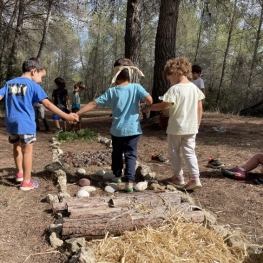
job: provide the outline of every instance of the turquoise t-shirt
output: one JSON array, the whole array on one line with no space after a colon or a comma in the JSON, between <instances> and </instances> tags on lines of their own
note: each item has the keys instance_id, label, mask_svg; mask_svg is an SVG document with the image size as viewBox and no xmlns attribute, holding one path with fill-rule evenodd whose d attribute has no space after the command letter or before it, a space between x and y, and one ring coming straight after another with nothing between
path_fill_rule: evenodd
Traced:
<instances>
[{"instance_id":1,"label":"turquoise t-shirt","mask_svg":"<svg viewBox=\"0 0 263 263\"><path fill-rule=\"evenodd\" d=\"M144 99L149 93L139 84L135 83L131 83L125 86L117 86L110 88L102 95L95 100L98 105L102 107L109 106L111 107L113 120L110 132L113 136L120 137L132 136L135 135L142 134L139 118L139 101Z\"/></svg>"}]
</instances>

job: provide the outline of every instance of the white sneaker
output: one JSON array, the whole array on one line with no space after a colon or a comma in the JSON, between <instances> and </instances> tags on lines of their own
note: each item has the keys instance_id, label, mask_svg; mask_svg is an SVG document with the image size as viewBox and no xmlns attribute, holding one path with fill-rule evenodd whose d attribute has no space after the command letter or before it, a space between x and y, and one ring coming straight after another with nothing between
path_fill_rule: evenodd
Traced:
<instances>
[{"instance_id":1,"label":"white sneaker","mask_svg":"<svg viewBox=\"0 0 263 263\"><path fill-rule=\"evenodd\" d=\"M188 190L192 191L202 187L200 180L189 180L188 182L184 187L184 188L187 192Z\"/></svg>"}]
</instances>

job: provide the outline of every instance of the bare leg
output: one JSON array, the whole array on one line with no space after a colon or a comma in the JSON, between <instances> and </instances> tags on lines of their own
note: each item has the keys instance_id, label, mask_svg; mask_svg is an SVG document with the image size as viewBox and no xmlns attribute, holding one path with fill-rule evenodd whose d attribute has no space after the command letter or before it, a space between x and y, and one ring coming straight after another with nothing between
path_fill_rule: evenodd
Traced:
<instances>
[{"instance_id":1,"label":"bare leg","mask_svg":"<svg viewBox=\"0 0 263 263\"><path fill-rule=\"evenodd\" d=\"M33 143L31 143L29 144L20 148L22 148L23 156L23 166L24 176L24 180L27 181L31 180L32 163L33 155Z\"/></svg>"},{"instance_id":2,"label":"bare leg","mask_svg":"<svg viewBox=\"0 0 263 263\"><path fill-rule=\"evenodd\" d=\"M256 168L259 164L263 164L263 154L256 154L250 158L246 163L244 166L240 166L247 172L248 172Z\"/></svg>"},{"instance_id":3,"label":"bare leg","mask_svg":"<svg viewBox=\"0 0 263 263\"><path fill-rule=\"evenodd\" d=\"M13 145L13 155L17 171L18 172L22 172L23 170L23 158L22 149L20 145L20 142L18 142Z\"/></svg>"},{"instance_id":4,"label":"bare leg","mask_svg":"<svg viewBox=\"0 0 263 263\"><path fill-rule=\"evenodd\" d=\"M54 120L56 128L59 129L60 129L60 125L58 120Z\"/></svg>"}]
</instances>

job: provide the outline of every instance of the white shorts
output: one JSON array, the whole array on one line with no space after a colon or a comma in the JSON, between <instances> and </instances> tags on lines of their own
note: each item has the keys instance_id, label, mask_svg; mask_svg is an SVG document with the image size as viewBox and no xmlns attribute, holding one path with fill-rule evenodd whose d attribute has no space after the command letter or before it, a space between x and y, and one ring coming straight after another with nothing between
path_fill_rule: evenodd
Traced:
<instances>
[{"instance_id":1,"label":"white shorts","mask_svg":"<svg viewBox=\"0 0 263 263\"><path fill-rule=\"evenodd\" d=\"M33 134L20 135L14 134L10 134L9 137L9 143L14 144L18 142L19 140L21 146L25 146L33 142L34 141L36 141L36 136L35 134L31 135Z\"/></svg>"}]
</instances>

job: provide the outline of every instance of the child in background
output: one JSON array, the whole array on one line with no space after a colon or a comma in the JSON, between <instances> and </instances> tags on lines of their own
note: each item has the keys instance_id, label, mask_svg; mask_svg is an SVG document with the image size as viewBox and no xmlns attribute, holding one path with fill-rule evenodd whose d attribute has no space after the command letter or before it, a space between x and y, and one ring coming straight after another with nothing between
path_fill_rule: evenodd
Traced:
<instances>
[{"instance_id":1,"label":"child in background","mask_svg":"<svg viewBox=\"0 0 263 263\"><path fill-rule=\"evenodd\" d=\"M66 113L69 113L69 99L68 90L64 87L66 86L65 83L64 79L60 77L58 77L54 80L55 86L56 84L56 89L53 90L52 97L52 101L54 104L56 106L62 111ZM55 125L57 129L56 133L60 133L61 132L66 131L66 127L67 125L66 120L62 118L63 122L63 130L60 126L60 124L59 122L61 118L59 115L53 113L52 118L55 122Z\"/></svg>"},{"instance_id":2,"label":"child in background","mask_svg":"<svg viewBox=\"0 0 263 263\"><path fill-rule=\"evenodd\" d=\"M36 127L34 109L33 104L41 102L47 109L69 121L78 121L78 116L75 114L67 114L55 107L48 99L47 95L38 83L41 83L42 79L46 74L46 70L44 68L36 58L32 58L25 61L22 66L22 76L6 82L5 86L0 89L0 99L5 98L6 114L5 120L6 124L6 129L9 134L9 141L13 146L13 154L17 172L15 178L17 182L21 182L20 190L27 191L38 187L38 182L31 179L33 152L33 142L36 141Z\"/></svg>"},{"instance_id":3,"label":"child in background","mask_svg":"<svg viewBox=\"0 0 263 263\"><path fill-rule=\"evenodd\" d=\"M48 130L49 132L49 126L45 117L45 110L44 106L40 103L36 103L38 102L34 103L35 117L36 127L36 131L39 131L40 130L39 121L39 117L41 118L47 132Z\"/></svg>"},{"instance_id":4,"label":"child in background","mask_svg":"<svg viewBox=\"0 0 263 263\"><path fill-rule=\"evenodd\" d=\"M139 116L139 101L144 99L147 105L152 104L152 98L140 84L130 82L132 78L132 71L134 70L138 72L140 76L143 76L142 72L136 67L134 65L131 60L124 58L117 60L114 64L114 76L112 81L115 85L107 90L106 92L96 99L86 105L79 111L76 113L80 116L84 113L93 109L99 105L103 107L109 105L112 110L112 125L110 131L112 139L112 163L111 167L114 175L113 182L118 183L122 182L121 178L123 166L123 158L122 154L124 153L125 161L125 170L124 172L126 180L125 190L132 193L135 176L135 170L137 155L137 150L138 142L142 133Z\"/></svg>"},{"instance_id":5,"label":"child in background","mask_svg":"<svg viewBox=\"0 0 263 263\"><path fill-rule=\"evenodd\" d=\"M74 89L72 99L72 105L71 112L75 113L79 111L80 109L80 97L79 93L86 88L84 83L80 81L74 85ZM79 130L81 130L81 118L79 118L79 122L77 123L78 129ZM75 129L74 128L74 122L71 126L71 130Z\"/></svg>"},{"instance_id":6,"label":"child in background","mask_svg":"<svg viewBox=\"0 0 263 263\"><path fill-rule=\"evenodd\" d=\"M195 152L195 141L202 115L202 100L205 96L194 84L189 81L187 77L191 77L191 63L183 56L167 61L164 70L164 75L171 85L170 89L160 98L163 102L147 106L146 105L146 110L155 111L160 111L169 107L169 119L167 129L166 131L168 135L168 149L174 176L169 179L176 185L183 186L185 190L194 190L202 187L199 176L200 176L197 158ZM189 174L190 179L187 184L185 184L182 167L182 163L180 155L181 148Z\"/></svg>"},{"instance_id":7,"label":"child in background","mask_svg":"<svg viewBox=\"0 0 263 263\"><path fill-rule=\"evenodd\" d=\"M243 166L236 166L236 167L231 169L227 169L221 168L221 170L222 174L228 177L239 180L245 180L248 172L254 169L259 165L263 165L263 154L256 154L250 158ZM260 169L261 173L263 174L263 168ZM263 180L263 179L259 179L262 180ZM263 184L263 181L262 182Z\"/></svg>"}]
</instances>

